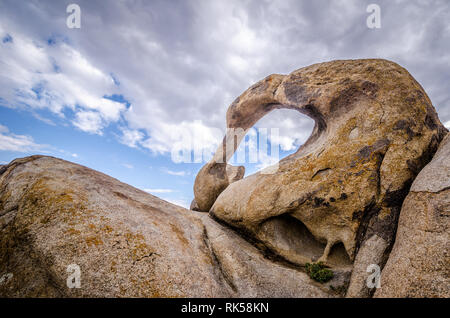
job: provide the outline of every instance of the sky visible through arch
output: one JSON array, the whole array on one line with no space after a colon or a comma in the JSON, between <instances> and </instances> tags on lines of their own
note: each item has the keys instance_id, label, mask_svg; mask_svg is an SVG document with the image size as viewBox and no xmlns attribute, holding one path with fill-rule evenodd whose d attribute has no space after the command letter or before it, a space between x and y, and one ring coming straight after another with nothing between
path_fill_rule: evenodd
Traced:
<instances>
[{"instance_id":1,"label":"sky visible through arch","mask_svg":"<svg viewBox=\"0 0 450 318\"><path fill-rule=\"evenodd\" d=\"M384 58L392 60L404 67L418 80L430 97L443 123L450 127L450 1L302 1L298 0L268 1L261 0L247 1L194 0L172 1L18 1L0 0L0 165L16 158L38 153L63 158L98 170L174 203L188 206L193 196L192 187L195 175L204 163L175 163L171 158L171 149L187 132L203 136L201 147L207 148L222 138L218 130L224 131L226 109L233 100L252 84L272 73L285 74L310 64L337 59L368 58ZM309 136L313 125L309 118L288 110L278 110L263 118L256 126L270 128L279 128L281 156L286 156L296 150ZM373 2L381 7L381 29L371 29L366 26L367 6ZM81 29L68 29L66 8L72 2L81 7ZM248 174L261 168L261 164L246 164Z\"/></svg>"}]
</instances>

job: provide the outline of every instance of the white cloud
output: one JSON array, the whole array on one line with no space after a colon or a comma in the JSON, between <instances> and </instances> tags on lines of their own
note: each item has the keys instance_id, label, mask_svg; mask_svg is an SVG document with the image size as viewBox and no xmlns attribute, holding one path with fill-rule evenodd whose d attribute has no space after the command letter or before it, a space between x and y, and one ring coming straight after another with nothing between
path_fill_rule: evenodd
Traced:
<instances>
[{"instance_id":1,"label":"white cloud","mask_svg":"<svg viewBox=\"0 0 450 318\"><path fill-rule=\"evenodd\" d=\"M167 194L179 192L178 190L169 189L163 188L156 188L154 189L143 189L144 191L154 195L158 195L159 198L166 201L176 205L182 206L183 207L189 209L190 205L190 201L185 198L174 198L165 196L161 196L161 194Z\"/></svg>"},{"instance_id":2,"label":"white cloud","mask_svg":"<svg viewBox=\"0 0 450 318\"><path fill-rule=\"evenodd\" d=\"M261 119L254 127L267 128L269 131L274 128L278 129L278 135L274 133L269 135L270 141L272 143L280 145L282 151L291 151L296 150L299 146L305 142L310 135L314 126L314 121L310 118L294 110L284 109L278 109L271 112Z\"/></svg>"},{"instance_id":3,"label":"white cloud","mask_svg":"<svg viewBox=\"0 0 450 318\"><path fill-rule=\"evenodd\" d=\"M139 147L139 143L143 140L145 134L137 130L132 130L124 128L122 128L122 135L123 136L119 137L119 141L123 144L133 148L137 148Z\"/></svg>"},{"instance_id":4,"label":"white cloud","mask_svg":"<svg viewBox=\"0 0 450 318\"><path fill-rule=\"evenodd\" d=\"M182 151L189 151L193 150L199 153L203 151L207 152L215 151L217 146L222 139L224 134L224 131L218 128L209 126L205 124L200 120L195 120L191 122L183 121L177 124L162 121L151 124L148 121L148 125L140 127L146 129L148 134L150 137L144 140L139 141L139 144L143 147L151 150L152 152L161 154L170 153L175 149Z\"/></svg>"},{"instance_id":5,"label":"white cloud","mask_svg":"<svg viewBox=\"0 0 450 318\"><path fill-rule=\"evenodd\" d=\"M96 134L102 135L102 131L104 124L100 113L91 111L81 111L76 113L75 119L73 122L74 126L86 132Z\"/></svg>"},{"instance_id":6,"label":"white cloud","mask_svg":"<svg viewBox=\"0 0 450 318\"><path fill-rule=\"evenodd\" d=\"M448 122L444 123L444 126L448 129L450 129L450 121L446 121Z\"/></svg>"},{"instance_id":7,"label":"white cloud","mask_svg":"<svg viewBox=\"0 0 450 318\"><path fill-rule=\"evenodd\" d=\"M133 165L126 163L125 163L121 165L128 169L132 169L135 167Z\"/></svg>"},{"instance_id":8,"label":"white cloud","mask_svg":"<svg viewBox=\"0 0 450 318\"><path fill-rule=\"evenodd\" d=\"M58 152L67 156L74 157L72 158L77 158L80 156L76 153L74 153L61 149L60 149L56 151L58 151Z\"/></svg>"},{"instance_id":9,"label":"white cloud","mask_svg":"<svg viewBox=\"0 0 450 318\"><path fill-rule=\"evenodd\" d=\"M146 192L154 195L158 195L158 199L159 198L173 204L189 209L190 205L190 201L184 198L173 198L165 196L161 196L161 194L167 194L171 193L178 192L177 190L169 189L165 189L161 188L163 189L142 189Z\"/></svg>"},{"instance_id":10,"label":"white cloud","mask_svg":"<svg viewBox=\"0 0 450 318\"><path fill-rule=\"evenodd\" d=\"M144 191L145 191L152 194L167 193L171 193L175 191L171 189L144 189Z\"/></svg>"},{"instance_id":11,"label":"white cloud","mask_svg":"<svg viewBox=\"0 0 450 318\"><path fill-rule=\"evenodd\" d=\"M0 124L0 133L8 133L9 131L9 129L7 127Z\"/></svg>"},{"instance_id":12,"label":"white cloud","mask_svg":"<svg viewBox=\"0 0 450 318\"><path fill-rule=\"evenodd\" d=\"M46 145L42 145L35 143L31 136L21 135L17 135L9 132L9 130L6 126L0 125L0 150L6 151L25 152L33 152L41 150L47 147Z\"/></svg>"},{"instance_id":13,"label":"white cloud","mask_svg":"<svg viewBox=\"0 0 450 318\"><path fill-rule=\"evenodd\" d=\"M187 209L191 208L190 207L190 202L187 201L189 200L183 199L178 199L164 198L160 198L162 199L173 204L183 207Z\"/></svg>"},{"instance_id":14,"label":"white cloud","mask_svg":"<svg viewBox=\"0 0 450 318\"><path fill-rule=\"evenodd\" d=\"M163 171L168 174L170 175L177 176L185 176L189 174L189 171L175 171L167 169L164 168Z\"/></svg>"},{"instance_id":15,"label":"white cloud","mask_svg":"<svg viewBox=\"0 0 450 318\"><path fill-rule=\"evenodd\" d=\"M392 59L408 69L424 87L437 107L441 119L445 122L450 120L448 81L450 33L446 22L450 17L445 1L439 2L432 6L425 6L418 1L398 2L380 0L383 11L383 28L375 32L367 28L365 6L356 1L335 1L331 4L324 1L202 1L177 3L177 10L165 2L147 2L119 1L105 5L98 2L79 0L83 11L83 25L89 26L89 32L76 32L62 27L65 16L56 10L52 1L43 0L33 6L6 0L0 14L0 38L7 33L13 37L13 43L0 43L0 97L12 108L16 103L34 110L48 109L63 118L67 116L66 108L74 112L73 118L68 118L77 128L90 133L101 134L110 123L119 123L122 131L119 141L133 148L146 148L157 154L169 154L175 145L191 148L192 135L198 140L196 147L213 151L222 138L226 111L228 105L250 85L272 73L285 74L309 64L332 59L378 57ZM286 117L264 117L259 125L269 127L280 126L280 137L276 140L284 151L293 151L311 134L312 122L288 113ZM56 31L68 39L49 46L44 40ZM131 103L131 107L102 97L120 93ZM119 87L114 82L111 73L120 83Z\"/></svg>"},{"instance_id":16,"label":"white cloud","mask_svg":"<svg viewBox=\"0 0 450 318\"><path fill-rule=\"evenodd\" d=\"M50 46L43 42L39 42L19 32L12 32L13 42L3 44L0 53L0 96L2 97L4 106L29 108L33 111L46 108L60 117L65 117L63 112L66 107L76 112L73 124L80 129L89 133L101 134L103 128L109 123L119 121L121 112L127 107L123 104L103 97L113 95L117 89L111 76L107 73L92 65L85 56L64 42L58 42ZM5 35L5 25L0 25L0 38ZM44 119L41 115L34 113L39 118Z\"/></svg>"}]
</instances>

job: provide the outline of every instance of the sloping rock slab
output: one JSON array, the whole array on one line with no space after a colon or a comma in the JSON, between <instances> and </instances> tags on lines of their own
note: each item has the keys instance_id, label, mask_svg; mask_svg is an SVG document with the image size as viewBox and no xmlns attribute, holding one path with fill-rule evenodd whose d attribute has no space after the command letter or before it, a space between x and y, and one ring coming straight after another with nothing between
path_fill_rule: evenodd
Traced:
<instances>
[{"instance_id":1,"label":"sloping rock slab","mask_svg":"<svg viewBox=\"0 0 450 318\"><path fill-rule=\"evenodd\" d=\"M0 285L0 297L278 297L327 297L335 295L314 282L302 271L266 259L257 248L232 231L217 223L207 215L195 213L164 201L103 174L79 165L51 157L34 156L16 160L0 170L0 277L5 278ZM68 288L67 281L73 273L73 263L80 267L80 288Z\"/></svg>"}]
</instances>

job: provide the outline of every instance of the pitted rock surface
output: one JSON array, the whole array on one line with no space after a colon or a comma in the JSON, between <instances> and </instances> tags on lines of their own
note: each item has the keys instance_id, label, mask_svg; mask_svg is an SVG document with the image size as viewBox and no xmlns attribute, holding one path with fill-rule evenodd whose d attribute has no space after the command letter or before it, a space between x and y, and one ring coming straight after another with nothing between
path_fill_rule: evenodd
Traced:
<instances>
[{"instance_id":1,"label":"pitted rock surface","mask_svg":"<svg viewBox=\"0 0 450 318\"><path fill-rule=\"evenodd\" d=\"M429 98L420 85L405 69L390 61L376 59L335 61L313 65L295 71L288 75L271 75L249 88L232 103L227 112L227 128L242 129L239 133L228 133L213 158L198 174L194 186L195 199L201 210L209 210L211 214L232 226L245 231L284 258L296 264L320 260L336 267L349 266L366 241L375 235L382 239L381 245L389 247L394 234L401 205L415 176L431 159L446 131L440 122ZM253 125L271 110L281 108L294 109L315 119L315 126L309 140L293 154L280 161L278 168L253 174L231 184L220 181L227 179L217 174L212 174L210 167L225 165L237 147L226 147L237 137L237 145ZM208 184L220 184L209 191Z\"/></svg>"},{"instance_id":2,"label":"pitted rock surface","mask_svg":"<svg viewBox=\"0 0 450 318\"><path fill-rule=\"evenodd\" d=\"M201 169L195 181L192 209L210 213L197 213L172 204L89 168L51 157L35 156L18 159L0 168L0 297L342 297L371 297L375 291L366 288L367 266L376 263L382 270L381 287L374 296L415 297L449 297L448 279L449 135L436 150L447 131L440 122L426 93L407 71L396 64L385 60L353 60L322 63L300 69L288 75L272 75L252 86L234 101L227 113L228 132L212 160ZM264 115L276 108L291 108L312 117L316 123L311 137L296 153L281 160L278 165L244 178L244 167L233 167L227 163L247 131ZM314 281L305 273L303 264L321 259L330 267L335 277L325 285ZM80 266L82 288L67 288L68 265Z\"/></svg>"},{"instance_id":3,"label":"pitted rock surface","mask_svg":"<svg viewBox=\"0 0 450 318\"><path fill-rule=\"evenodd\" d=\"M375 297L441 297L446 298L450 297L450 191L449 183L450 173L450 134L446 135L433 159L420 173L414 182L410 192L404 202L400 215L395 243L384 268L381 274L381 288L375 292Z\"/></svg>"},{"instance_id":4,"label":"pitted rock surface","mask_svg":"<svg viewBox=\"0 0 450 318\"><path fill-rule=\"evenodd\" d=\"M231 230L213 221L208 214L197 213L169 203L103 174L79 165L51 157L35 156L15 160L0 171L0 278L0 297L334 297L339 296L311 280L303 271L267 260L260 251ZM74 263L80 267L81 288L69 288L66 281L73 272L66 269Z\"/></svg>"}]
</instances>

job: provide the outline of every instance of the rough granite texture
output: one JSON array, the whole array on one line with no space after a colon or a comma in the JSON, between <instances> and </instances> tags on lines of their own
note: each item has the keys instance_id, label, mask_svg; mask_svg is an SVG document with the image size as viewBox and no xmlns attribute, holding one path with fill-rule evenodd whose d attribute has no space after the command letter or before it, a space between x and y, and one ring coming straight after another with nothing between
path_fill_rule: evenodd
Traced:
<instances>
[{"instance_id":1,"label":"rough granite texture","mask_svg":"<svg viewBox=\"0 0 450 318\"><path fill-rule=\"evenodd\" d=\"M258 249L235 233L214 221L207 214L195 213L164 201L103 174L79 165L51 157L34 156L16 160L0 171L0 277L13 273L12 277L0 285L0 297L331 297L340 296L328 288L313 281L300 269L267 259ZM66 284L69 264L77 264L81 269L81 289L69 289Z\"/></svg>"},{"instance_id":2,"label":"rough granite texture","mask_svg":"<svg viewBox=\"0 0 450 318\"><path fill-rule=\"evenodd\" d=\"M281 257L295 264L321 260L336 269L351 269L353 264L358 269L354 274L361 273L368 260L383 267L394 238L400 208L416 175L430 161L446 131L440 121L430 100L418 82L403 68L392 62L378 59L334 61L312 65L295 71L288 75L271 75L250 87L231 104L227 112L227 133L213 158L199 171L194 184L195 199L200 210L206 211L257 240ZM278 165L229 184L225 172L225 166L246 133L257 121L272 110L281 108L294 109L316 120L311 137L297 152L281 160ZM364 296L368 293L360 288L366 277L354 277L350 280L359 287L351 287L354 296Z\"/></svg>"},{"instance_id":3,"label":"rough granite texture","mask_svg":"<svg viewBox=\"0 0 450 318\"><path fill-rule=\"evenodd\" d=\"M285 75L271 75L251 87L233 102L227 113L227 128L240 128L235 135L230 129L212 160L199 171L194 184L195 197L189 210L174 205L89 168L51 157L35 156L19 159L0 167L0 297L344 297L404 297L450 297L449 277L450 153L450 138L447 134L425 92L407 71L393 62L372 59L327 62L306 67ZM316 123L311 137L297 152L281 160L277 165L243 179L245 169L227 164L246 132L264 115L276 108L294 109L312 117ZM310 279L304 269L305 262L324 261L334 273L333 280L321 285ZM382 269L381 288L369 290L366 285L367 267L375 263ZM70 274L66 270L71 263L81 267L81 288L68 288L66 281Z\"/></svg>"},{"instance_id":4,"label":"rough granite texture","mask_svg":"<svg viewBox=\"0 0 450 318\"><path fill-rule=\"evenodd\" d=\"M447 134L434 158L420 173L414 182L411 190L404 202L400 215L395 243L381 275L381 288L375 292L375 297L450 297L450 189L449 185L450 167L450 134Z\"/></svg>"}]
</instances>

